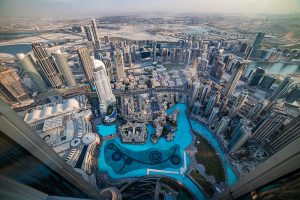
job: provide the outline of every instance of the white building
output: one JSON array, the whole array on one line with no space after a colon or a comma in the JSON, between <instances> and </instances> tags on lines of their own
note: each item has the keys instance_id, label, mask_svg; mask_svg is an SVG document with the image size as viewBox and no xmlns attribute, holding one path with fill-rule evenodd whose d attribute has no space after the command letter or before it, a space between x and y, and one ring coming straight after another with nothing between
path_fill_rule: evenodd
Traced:
<instances>
[{"instance_id":1,"label":"white building","mask_svg":"<svg viewBox=\"0 0 300 200\"><path fill-rule=\"evenodd\" d=\"M94 73L93 71L94 77L94 84L96 87L96 89L98 96L100 104L100 112L102 113L106 113L108 105L115 102L115 96L113 95L110 83L110 80L108 76L107 75L104 63L102 61L98 60L94 60Z\"/></svg>"}]
</instances>

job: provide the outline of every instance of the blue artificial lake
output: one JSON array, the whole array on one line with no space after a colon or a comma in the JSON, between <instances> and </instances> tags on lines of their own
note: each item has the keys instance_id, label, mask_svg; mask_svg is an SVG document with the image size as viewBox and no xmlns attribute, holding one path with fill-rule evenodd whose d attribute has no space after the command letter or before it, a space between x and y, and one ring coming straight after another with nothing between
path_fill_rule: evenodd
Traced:
<instances>
[{"instance_id":1,"label":"blue artificial lake","mask_svg":"<svg viewBox=\"0 0 300 200\"><path fill-rule=\"evenodd\" d=\"M115 179L134 177L140 177L148 175L162 175L170 177L177 180L182 183L199 199L206 199L205 195L199 187L186 175L188 172L188 166L190 162L189 156L184 151L192 142L192 130L186 112L186 105L179 103L166 111L167 114L170 114L178 108L180 109L177 123L177 130L175 134L174 140L169 142L162 138L155 144L152 143L150 138L151 134L155 132L155 128L151 125L146 126L148 134L146 143L137 145L131 144L123 144L119 137L109 140L104 140L100 149L100 153L98 161L98 166L100 171L108 174L110 178ZM235 175L232 171L229 165L226 165L225 156L223 152L219 152L220 149L216 148L220 155L225 166L229 183L233 183L236 179ZM109 135L116 131L116 126L110 126L98 125L97 128L100 135L104 136ZM192 127L202 133L212 135L209 131L196 121L192 121ZM219 145L217 142L212 136L211 139L214 147Z\"/></svg>"},{"instance_id":2,"label":"blue artificial lake","mask_svg":"<svg viewBox=\"0 0 300 200\"><path fill-rule=\"evenodd\" d=\"M101 124L96 126L98 134L101 136L105 137L111 135L115 134L116 132L116 125L105 125Z\"/></svg>"}]
</instances>

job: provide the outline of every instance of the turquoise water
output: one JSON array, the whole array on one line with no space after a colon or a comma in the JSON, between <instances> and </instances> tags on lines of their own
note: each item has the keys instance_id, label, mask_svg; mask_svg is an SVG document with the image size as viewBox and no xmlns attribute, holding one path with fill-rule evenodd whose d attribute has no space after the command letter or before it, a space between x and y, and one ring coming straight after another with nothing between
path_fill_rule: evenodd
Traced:
<instances>
[{"instance_id":1,"label":"turquoise water","mask_svg":"<svg viewBox=\"0 0 300 200\"><path fill-rule=\"evenodd\" d=\"M227 175L227 179L228 183L230 186L237 181L237 177L229 165L226 161L224 153L221 148L219 144L212 133L206 128L196 121L195 120L191 120L191 124L193 129L200 132L201 136L202 136L208 140L212 146L216 149L220 156L223 163L224 168Z\"/></svg>"},{"instance_id":2,"label":"turquoise water","mask_svg":"<svg viewBox=\"0 0 300 200\"><path fill-rule=\"evenodd\" d=\"M116 125L109 125L111 126L100 124L102 125L97 125L96 128L97 126L97 130L99 134L100 135L104 137L107 136L114 134L117 132L116 129Z\"/></svg>"},{"instance_id":3,"label":"turquoise water","mask_svg":"<svg viewBox=\"0 0 300 200\"><path fill-rule=\"evenodd\" d=\"M184 174L180 174L180 168L184 167L184 150L191 144L192 140L191 129L186 113L186 104L176 104L175 106L167 110L167 114L171 114L175 109L179 108L180 112L178 118L178 123L177 130L173 141L168 142L164 138L160 138L156 144L152 144L150 139L151 134L155 132L155 128L149 124L147 127L148 135L146 143L141 145L125 144L122 143L119 137L109 140L104 141L100 150L100 154L98 162L99 170L108 174L112 179L116 179L132 177L139 177L147 175L147 168L153 169L157 169L175 172L178 174L173 174L165 172L158 172L150 171L149 174L154 176L154 174L167 176L175 179L182 183L199 199L206 199L201 189L195 185L195 183L185 175L188 171L187 169ZM216 148L220 154L225 166L229 184L232 184L236 179L236 178L229 166L226 164L224 155L221 149ZM180 157L181 161L178 165L168 161L164 163L159 162L153 163L157 160L162 161L172 157L166 152L174 150L174 148L179 148L174 155ZM99 125L100 135L108 135L112 133L112 126ZM202 133L212 135L208 130L198 123L194 121L192 124L193 128L198 130ZM150 153L157 151L161 152L161 157L159 160L155 154L154 156L154 160L149 158ZM118 162L120 166L114 166L116 163L110 160L115 152L114 159ZM208 138L212 142L214 146L218 146L218 142L212 138ZM188 155L186 153L186 167L191 163L190 162ZM109 144L111 147L107 149ZM116 145L114 147L110 144ZM152 160L152 163L148 162Z\"/></svg>"}]
</instances>

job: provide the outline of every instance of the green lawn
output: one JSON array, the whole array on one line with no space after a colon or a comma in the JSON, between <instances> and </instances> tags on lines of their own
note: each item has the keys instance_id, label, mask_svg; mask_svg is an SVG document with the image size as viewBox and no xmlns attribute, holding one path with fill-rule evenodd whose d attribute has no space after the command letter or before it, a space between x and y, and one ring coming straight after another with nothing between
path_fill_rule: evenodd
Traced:
<instances>
[{"instance_id":1,"label":"green lawn","mask_svg":"<svg viewBox=\"0 0 300 200\"><path fill-rule=\"evenodd\" d=\"M225 176L223 166L219 156L217 153L209 143L202 137L198 134L196 136L195 148L196 147L198 151L195 155L195 157L198 163L200 163L205 166L205 170L208 175L210 175L214 176L217 182L225 182ZM199 141L199 145L198 143L197 141Z\"/></svg>"}]
</instances>

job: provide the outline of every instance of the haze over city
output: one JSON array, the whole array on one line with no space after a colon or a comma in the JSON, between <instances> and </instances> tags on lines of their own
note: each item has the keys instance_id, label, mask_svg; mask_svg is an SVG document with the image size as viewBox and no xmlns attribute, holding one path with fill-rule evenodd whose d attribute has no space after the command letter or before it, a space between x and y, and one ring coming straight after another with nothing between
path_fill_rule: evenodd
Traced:
<instances>
[{"instance_id":1,"label":"haze over city","mask_svg":"<svg viewBox=\"0 0 300 200\"><path fill-rule=\"evenodd\" d=\"M292 14L300 12L300 1L296 0L209 0L211 1L203 0L123 0L44 0L0 0L0 16L19 17L43 17L47 16L54 17L74 17L82 15L106 15L130 13L147 13L156 12L179 13L189 13L191 12L199 14L216 13L222 14L226 13L233 14Z\"/></svg>"}]
</instances>

